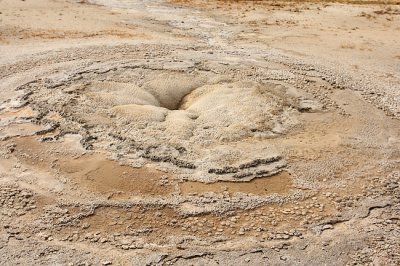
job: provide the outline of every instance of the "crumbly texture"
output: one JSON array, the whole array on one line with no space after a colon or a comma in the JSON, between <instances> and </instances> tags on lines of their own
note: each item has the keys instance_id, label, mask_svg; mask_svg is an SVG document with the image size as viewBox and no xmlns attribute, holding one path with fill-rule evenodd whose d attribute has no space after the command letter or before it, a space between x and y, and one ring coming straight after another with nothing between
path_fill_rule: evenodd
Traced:
<instances>
[{"instance_id":1,"label":"crumbly texture","mask_svg":"<svg viewBox=\"0 0 400 266\"><path fill-rule=\"evenodd\" d=\"M247 1L110 1L2 0L0 7L0 264L6 265L331 265L333 260L338 265L398 265L400 261L400 121L400 56L399 51L400 9L395 3L383 5L366 3L348 4Z\"/></svg>"}]
</instances>

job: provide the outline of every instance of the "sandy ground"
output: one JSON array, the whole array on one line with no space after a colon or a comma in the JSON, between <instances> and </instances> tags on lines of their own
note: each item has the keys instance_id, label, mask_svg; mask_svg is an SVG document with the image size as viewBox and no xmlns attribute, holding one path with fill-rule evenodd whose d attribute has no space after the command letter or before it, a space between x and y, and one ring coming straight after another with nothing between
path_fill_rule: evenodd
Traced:
<instances>
[{"instance_id":1,"label":"sandy ground","mask_svg":"<svg viewBox=\"0 0 400 266\"><path fill-rule=\"evenodd\" d=\"M395 2L313 3L252 1L185 1L95 0L91 1L31 0L0 0L0 264L5 265L368 265L400 265L400 259L400 70L400 6Z\"/></svg>"}]
</instances>

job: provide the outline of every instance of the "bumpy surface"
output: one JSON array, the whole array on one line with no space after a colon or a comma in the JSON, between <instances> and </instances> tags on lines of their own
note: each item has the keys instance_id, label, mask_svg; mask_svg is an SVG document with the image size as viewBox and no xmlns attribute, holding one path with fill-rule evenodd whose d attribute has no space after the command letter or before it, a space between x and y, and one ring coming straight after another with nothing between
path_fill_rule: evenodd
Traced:
<instances>
[{"instance_id":1,"label":"bumpy surface","mask_svg":"<svg viewBox=\"0 0 400 266\"><path fill-rule=\"evenodd\" d=\"M335 261L339 265L395 265L400 263L399 220L400 142L399 75L397 67L380 58L382 64L371 70L377 59L364 59L378 52L368 49L354 61L366 63L356 68L337 58L345 52L304 54L304 47L282 47L264 40L274 29L264 28L270 15L263 13L267 8L279 8L274 15L284 20L295 11L264 4L229 4L176 1L169 3L157 1L92 1L104 7L82 3L41 0L37 3L49 5L43 12L58 10L66 16L86 12L82 23L93 27L78 25L73 33L68 31L61 37L50 30L40 34L32 28L17 32L20 43L6 32L15 30L13 20L5 20L3 42L0 69L0 254L1 264L46 265L219 265L326 265ZM297 19L310 23L316 22L308 16L313 15L329 20L326 14L319 15L322 5L314 4L307 8L297 4L303 13ZM336 5L325 12L335 17L338 10L352 17L356 11L369 12L375 7L359 7L349 10L344 6ZM25 12L16 3L4 1L5 12ZM50 38L50 48L30 47L39 40ZM291 36L298 30L301 38L305 38L307 26L292 29ZM385 10L398 25L397 9ZM388 36L386 51L390 53L396 44ZM354 24L366 19L357 15ZM289 23L278 29L296 27ZM232 7L245 15L231 12ZM67 38L79 40L64 43ZM368 22L369 27L381 25ZM13 53L14 46L22 50ZM103 15L109 22L99 20Z\"/></svg>"}]
</instances>

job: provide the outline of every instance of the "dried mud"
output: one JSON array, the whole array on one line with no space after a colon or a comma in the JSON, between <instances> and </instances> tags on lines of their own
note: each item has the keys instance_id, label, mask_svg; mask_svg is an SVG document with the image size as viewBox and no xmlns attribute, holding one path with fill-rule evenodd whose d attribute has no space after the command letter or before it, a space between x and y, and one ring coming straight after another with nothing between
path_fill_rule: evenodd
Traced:
<instances>
[{"instance_id":1,"label":"dried mud","mask_svg":"<svg viewBox=\"0 0 400 266\"><path fill-rule=\"evenodd\" d=\"M142 1L68 1L63 5L56 1L42 0L31 6L33 15L44 4L51 6L42 13L58 10L66 17L83 12L86 18L76 17L83 25L71 25L72 35L62 33L69 27L62 20L48 17L59 29L45 28L54 35L32 34L44 27L39 20L29 28L20 23L26 29L13 37L15 21L5 18L1 49L5 52L0 61L0 262L4 265L178 265L330 265L334 259L336 265L397 265L400 261L399 195L400 167L400 113L398 64L386 59L395 51L393 35L388 36L385 42L387 54L378 54L379 44L350 56L347 50L357 46L343 46L329 53L317 49L307 52L307 23L315 23L314 15L323 22L344 12L357 23L378 28L386 21L366 22L365 17L354 15L365 11L390 18L393 25L385 28L390 32L398 32L399 20L394 11L379 13L375 6L358 6L349 10L347 5L300 4L230 3L225 6L219 1L207 3L182 1L146 3ZM268 42L264 27L269 13L281 18L268 29L282 40ZM17 12L25 18L23 4L5 1L5 13ZM299 19L305 21L304 27L279 21L291 21L287 15L297 14ZM101 15L108 19L90 29ZM328 48L331 36L320 33ZM290 43L289 38L305 42L304 46ZM38 48L36 38L50 46ZM283 37L281 29L290 33ZM364 32L371 39L373 32Z\"/></svg>"}]
</instances>

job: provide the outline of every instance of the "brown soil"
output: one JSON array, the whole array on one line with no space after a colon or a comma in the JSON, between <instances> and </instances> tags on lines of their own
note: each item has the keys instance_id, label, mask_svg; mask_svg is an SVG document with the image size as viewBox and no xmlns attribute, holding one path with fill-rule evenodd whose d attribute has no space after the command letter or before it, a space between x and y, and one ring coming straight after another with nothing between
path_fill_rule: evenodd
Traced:
<instances>
[{"instance_id":1,"label":"brown soil","mask_svg":"<svg viewBox=\"0 0 400 266\"><path fill-rule=\"evenodd\" d=\"M400 181L400 119L398 49L400 24L398 1L363 0L323 1L225 1L175 0L166 1L105 0L41 0L29 1L1 0L0 8L0 265L331 265L333 260L338 265L399 265L400 235L399 209Z\"/></svg>"}]
</instances>

